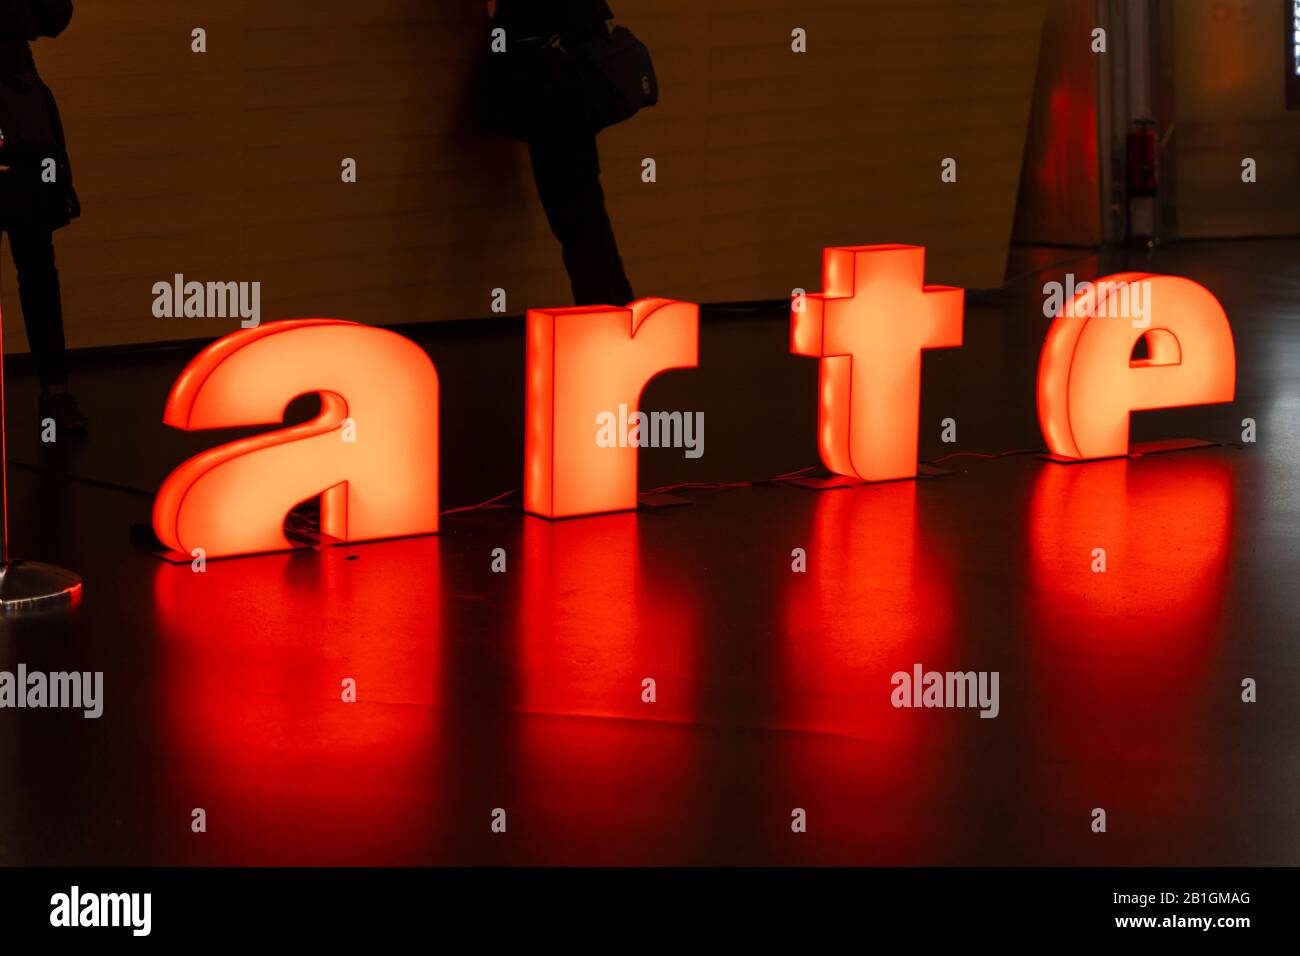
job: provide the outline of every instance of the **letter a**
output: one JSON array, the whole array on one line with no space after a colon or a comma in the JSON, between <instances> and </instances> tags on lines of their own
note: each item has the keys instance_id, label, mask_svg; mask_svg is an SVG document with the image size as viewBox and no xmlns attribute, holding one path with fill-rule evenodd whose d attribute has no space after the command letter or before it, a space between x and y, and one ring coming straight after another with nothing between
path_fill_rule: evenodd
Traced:
<instances>
[{"instance_id":1,"label":"letter a","mask_svg":"<svg viewBox=\"0 0 1300 956\"><path fill-rule=\"evenodd\" d=\"M961 346L964 291L960 288L924 285L924 247L900 245L825 248L823 270L825 292L808 295L803 313L792 312L791 352L820 359L819 447L824 465L838 474L871 482L916 477L922 349Z\"/></svg>"},{"instance_id":2,"label":"letter a","mask_svg":"<svg viewBox=\"0 0 1300 956\"><path fill-rule=\"evenodd\" d=\"M524 508L532 514L553 518L635 509L636 505L637 447L601 447L593 425L602 413L614 413L624 404L630 417L637 413L644 384L666 369L696 367L698 359L698 305L652 298L638 300L626 308L603 306L528 311Z\"/></svg>"},{"instance_id":3,"label":"letter a","mask_svg":"<svg viewBox=\"0 0 1300 956\"><path fill-rule=\"evenodd\" d=\"M1129 452L1129 416L1134 411L1232 401L1235 391L1235 350L1228 318L1213 293L1187 278L1139 273L1123 273L1105 277L1071 299L1051 323L1040 357L1037 389L1039 421L1050 451L1058 457L1077 460L1124 456ZM1126 286L1143 282L1149 290L1146 311L1149 327L1135 328L1122 309ZM1146 336L1149 358L1132 360L1132 350L1142 336Z\"/></svg>"},{"instance_id":4,"label":"letter a","mask_svg":"<svg viewBox=\"0 0 1300 956\"><path fill-rule=\"evenodd\" d=\"M293 398L314 392L320 396L321 412L312 421L224 444L184 462L163 482L154 505L154 528L160 540L185 555L201 547L209 558L290 549L281 527L288 512L301 501L321 495L321 533L345 542L434 533L438 527L438 381L435 367L421 348L394 332L337 320L312 319L270 323L233 333L208 346L183 371L168 396L163 422L184 430L243 427L282 422L285 407ZM360 422L356 443L339 440L345 418Z\"/></svg>"}]
</instances>

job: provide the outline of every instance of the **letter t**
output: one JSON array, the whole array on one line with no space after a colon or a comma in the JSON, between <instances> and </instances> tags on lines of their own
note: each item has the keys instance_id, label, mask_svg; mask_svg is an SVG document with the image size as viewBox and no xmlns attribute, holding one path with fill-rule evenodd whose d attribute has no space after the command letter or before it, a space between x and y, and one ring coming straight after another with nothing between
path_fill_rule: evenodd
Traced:
<instances>
[{"instance_id":1,"label":"letter t","mask_svg":"<svg viewBox=\"0 0 1300 956\"><path fill-rule=\"evenodd\" d=\"M824 466L838 474L872 482L916 477L922 349L961 346L964 289L924 285L924 248L902 244L825 248L823 268L825 292L807 295L804 312L792 312L791 353L819 358L819 446Z\"/></svg>"}]
</instances>

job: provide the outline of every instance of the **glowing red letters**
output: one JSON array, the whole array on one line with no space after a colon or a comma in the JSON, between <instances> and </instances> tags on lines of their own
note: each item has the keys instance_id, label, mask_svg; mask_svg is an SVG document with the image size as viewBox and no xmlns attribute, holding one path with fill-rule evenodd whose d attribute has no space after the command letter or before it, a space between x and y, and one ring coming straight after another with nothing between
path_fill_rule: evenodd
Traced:
<instances>
[{"instance_id":1,"label":"glowing red letters","mask_svg":"<svg viewBox=\"0 0 1300 956\"><path fill-rule=\"evenodd\" d=\"M344 542L437 532L439 378L424 350L393 332L334 320L314 319L273 323L231 334L209 346L186 368L171 390L163 421L184 430L281 423L287 403L303 394L318 394L322 411L309 422L224 444L184 462L165 481L154 504L154 527L160 539L175 551L218 557L288 549L282 523L293 506L320 495L322 533ZM831 247L824 251L824 292L808 295L792 309L791 352L819 359L819 445L824 465L839 474L873 482L916 476L922 349L960 346L962 340L963 290L923 284L924 249L913 245ZM1050 328L1039 360L1039 420L1051 450L1060 457L1086 459L1126 454L1130 411L1232 400L1236 361L1227 317L1213 295L1189 279L1122 273L1100 281L1065 304ZM629 305L529 310L527 320L524 501L527 512L553 519L636 508L637 447L597 442L597 422L617 408L637 409L645 383L663 370L694 367L698 361L698 305L664 299L641 299ZM1145 296L1141 323L1116 306L1137 292ZM1131 360L1133 346L1145 335L1150 358Z\"/></svg>"},{"instance_id":2,"label":"glowing red letters","mask_svg":"<svg viewBox=\"0 0 1300 956\"><path fill-rule=\"evenodd\" d=\"M1040 357L1037 391L1040 426L1052 453L1066 459L1092 459L1127 455L1130 411L1232 401L1235 390L1235 356L1233 338L1226 314L1213 294L1188 278L1138 273L1124 273L1101 278L1066 302L1051 324ZM1146 337L1148 359L1130 359L1138 339Z\"/></svg>"},{"instance_id":3,"label":"glowing red letters","mask_svg":"<svg viewBox=\"0 0 1300 956\"><path fill-rule=\"evenodd\" d=\"M527 362L524 501L527 512L551 518L633 509L636 505L637 447L600 447L595 439L597 416L623 406L637 410L644 385L662 370L697 366L698 305L662 299L641 299L624 308L608 307L530 310L527 317Z\"/></svg>"},{"instance_id":4,"label":"glowing red letters","mask_svg":"<svg viewBox=\"0 0 1300 956\"><path fill-rule=\"evenodd\" d=\"M397 333L336 320L296 320L235 332L208 346L186 367L169 394L163 421L184 430L240 427L281 422L287 404L299 395L318 393L322 411L309 422L220 445L183 463L164 482L154 502L154 526L159 539L176 551L216 557L290 549L282 530L285 516L299 502L321 495L321 532L346 542L437 532L438 524L438 378L432 363L422 349Z\"/></svg>"},{"instance_id":5,"label":"glowing red letters","mask_svg":"<svg viewBox=\"0 0 1300 956\"><path fill-rule=\"evenodd\" d=\"M791 352L819 358L819 447L824 466L837 474L875 482L916 476L922 349L961 346L964 290L946 286L923 286L924 248L916 246L878 245L824 249L824 292L807 295L801 312L797 302L792 311Z\"/></svg>"}]
</instances>

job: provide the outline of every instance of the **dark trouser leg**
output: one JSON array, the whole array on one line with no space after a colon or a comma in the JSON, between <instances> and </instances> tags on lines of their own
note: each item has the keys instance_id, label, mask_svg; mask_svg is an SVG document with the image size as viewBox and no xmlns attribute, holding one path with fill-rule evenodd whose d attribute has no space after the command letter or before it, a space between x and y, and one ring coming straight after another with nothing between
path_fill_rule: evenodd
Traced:
<instances>
[{"instance_id":1,"label":"dark trouser leg","mask_svg":"<svg viewBox=\"0 0 1300 956\"><path fill-rule=\"evenodd\" d=\"M19 292L30 347L41 387L66 384L65 347L60 287L51 232L47 229L18 227L9 229L11 252L16 268Z\"/></svg>"},{"instance_id":2,"label":"dark trouser leg","mask_svg":"<svg viewBox=\"0 0 1300 956\"><path fill-rule=\"evenodd\" d=\"M561 244L564 263L569 276L575 305L607 304L625 306L633 297L605 206L595 136L588 133L562 134L531 144L530 153L536 185L552 231Z\"/></svg>"}]
</instances>

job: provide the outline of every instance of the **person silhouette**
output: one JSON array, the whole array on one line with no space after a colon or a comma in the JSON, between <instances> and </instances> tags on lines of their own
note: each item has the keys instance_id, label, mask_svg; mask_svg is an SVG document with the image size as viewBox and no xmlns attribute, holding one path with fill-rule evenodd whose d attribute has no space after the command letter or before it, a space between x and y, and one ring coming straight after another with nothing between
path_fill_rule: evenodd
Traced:
<instances>
[{"instance_id":1,"label":"person silhouette","mask_svg":"<svg viewBox=\"0 0 1300 956\"><path fill-rule=\"evenodd\" d=\"M533 178L551 230L560 245L575 305L624 305L634 298L605 205L596 135L576 81L570 108L557 109L528 141ZM546 43L564 50L576 50L583 41L608 33L613 24L613 14L603 0L488 0L487 8L495 26L504 29L508 44Z\"/></svg>"},{"instance_id":2,"label":"person silhouette","mask_svg":"<svg viewBox=\"0 0 1300 956\"><path fill-rule=\"evenodd\" d=\"M80 204L75 192L62 124L53 95L38 74L29 43L40 37L56 37L68 26L73 14L72 0L0 0L0 231L8 234L28 339L41 389L37 411L41 421L52 420L58 431L82 431L87 427L86 418L68 388L60 281L54 254L53 232L80 216Z\"/></svg>"}]
</instances>

